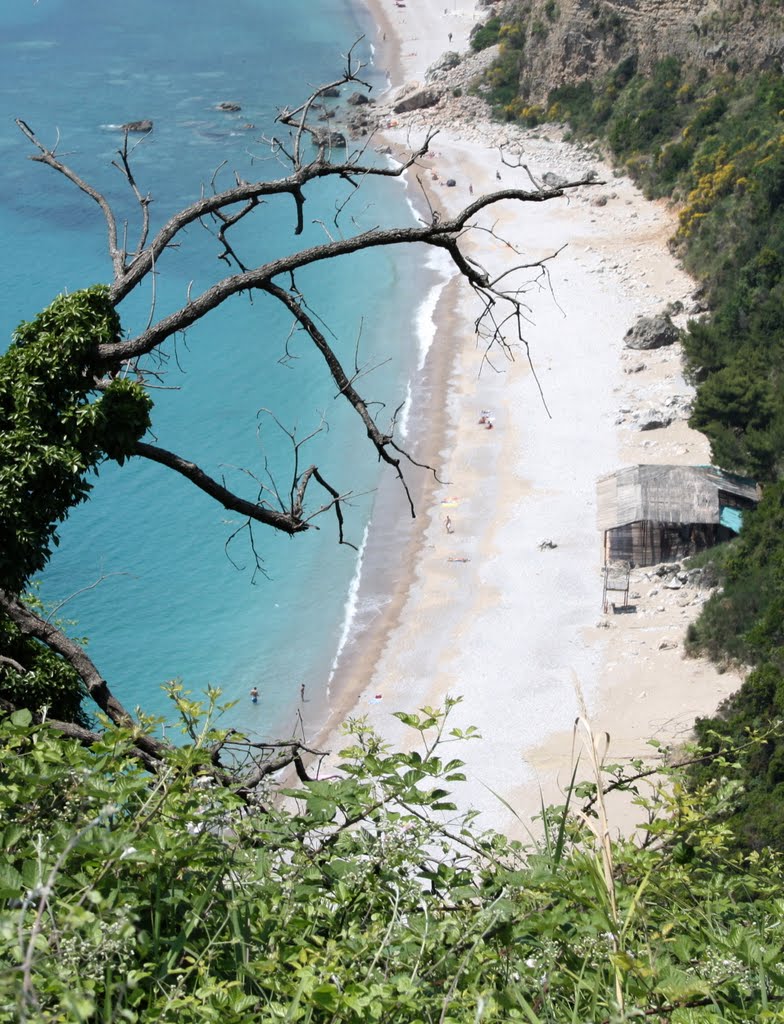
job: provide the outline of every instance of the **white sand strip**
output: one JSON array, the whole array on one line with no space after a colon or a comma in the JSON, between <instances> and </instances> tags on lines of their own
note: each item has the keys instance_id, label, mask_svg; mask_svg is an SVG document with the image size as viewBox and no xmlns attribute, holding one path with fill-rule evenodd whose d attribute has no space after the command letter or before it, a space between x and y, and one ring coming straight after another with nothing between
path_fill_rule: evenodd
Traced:
<instances>
[{"instance_id":1,"label":"white sand strip","mask_svg":"<svg viewBox=\"0 0 784 1024\"><path fill-rule=\"evenodd\" d=\"M597 726L612 733L612 757L645 755L647 737L681 738L696 713L711 714L721 697L737 687L738 679L700 662L683 661L678 643L701 598L657 594L637 599L637 614L602 617L601 538L596 525L595 488L597 477L632 462L703 463L710 459L706 441L682 423L644 435L630 428L621 410L687 393L675 350L631 355L623 350L622 336L639 315L659 311L669 300L687 300L693 286L666 248L675 223L663 204L648 203L631 183L548 130L525 134L487 123L466 133L441 132L426 172L435 205L448 215L498 184L530 187L526 172L502 166L497 144L523 145L525 162L536 177L550 170L574 181L592 166L607 183L543 204L505 204L492 215L495 230L519 249L520 258L480 231L470 243L473 257L496 269L561 252L528 295L531 322L525 334L544 393L545 407L521 347L510 364L497 352L490 369L472 333L477 306L467 286L449 284L438 310L440 329L435 343L455 353L441 478L450 481L420 515L426 526L403 610L355 707L393 744L405 744L408 737L391 712L441 703L447 694L464 697L453 724L478 726L484 738L459 749L469 768L460 800L482 811L482 823L510 832L521 831L497 793L526 819L539 808L539 785L552 801L569 770L571 728L578 711L573 679L578 678ZM473 21L471 4L418 0L401 8L386 0L387 18L401 33L405 73L422 81L425 68L449 45L445 31L453 31L453 48L466 37ZM397 143L417 142L422 132L400 127L390 134ZM640 572L632 583L646 593L656 587ZM492 431L479 422L483 409L491 412ZM340 748L339 735L331 736L329 747Z\"/></svg>"}]
</instances>

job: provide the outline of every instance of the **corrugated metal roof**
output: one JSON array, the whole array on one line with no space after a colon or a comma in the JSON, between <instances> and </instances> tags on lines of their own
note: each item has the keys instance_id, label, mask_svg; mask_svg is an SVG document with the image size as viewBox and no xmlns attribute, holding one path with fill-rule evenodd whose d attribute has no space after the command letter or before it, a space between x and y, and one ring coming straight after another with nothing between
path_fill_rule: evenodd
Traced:
<instances>
[{"instance_id":1,"label":"corrugated metal roof","mask_svg":"<svg viewBox=\"0 0 784 1024\"><path fill-rule=\"evenodd\" d=\"M718 523L720 513L718 491L724 491L750 501L759 501L759 491L754 481L730 474L711 466L693 466L639 465L624 469L604 477L597 482L597 517L599 528L605 530L639 521L666 523Z\"/></svg>"}]
</instances>

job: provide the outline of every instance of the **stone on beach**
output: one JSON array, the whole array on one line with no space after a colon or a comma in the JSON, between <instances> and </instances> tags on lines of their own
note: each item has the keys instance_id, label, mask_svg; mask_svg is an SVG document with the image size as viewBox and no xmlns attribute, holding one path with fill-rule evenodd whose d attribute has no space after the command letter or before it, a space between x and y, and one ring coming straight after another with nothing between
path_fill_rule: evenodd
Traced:
<instances>
[{"instance_id":1,"label":"stone on beach","mask_svg":"<svg viewBox=\"0 0 784 1024\"><path fill-rule=\"evenodd\" d=\"M674 344L678 339L679 334L678 329L673 323L668 314L660 314L650 317L641 317L626 333L624 337L624 344L628 349L649 350L667 346Z\"/></svg>"}]
</instances>

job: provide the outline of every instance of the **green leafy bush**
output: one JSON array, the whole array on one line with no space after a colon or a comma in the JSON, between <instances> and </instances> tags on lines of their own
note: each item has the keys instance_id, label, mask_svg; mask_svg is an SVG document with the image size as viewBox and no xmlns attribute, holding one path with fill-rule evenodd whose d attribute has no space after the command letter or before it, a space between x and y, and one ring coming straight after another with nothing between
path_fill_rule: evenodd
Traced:
<instances>
[{"instance_id":1,"label":"green leafy bush","mask_svg":"<svg viewBox=\"0 0 784 1024\"><path fill-rule=\"evenodd\" d=\"M446 728L446 712L427 708L401 718L421 739L407 754L389 750L362 723L353 723L340 767L331 777L266 795L250 805L214 779L214 747L223 737L189 714L188 731L198 737L172 752L153 778L129 758L134 736L114 728L90 751L31 724L26 711L0 721L0 1022L47 1024L204 1024L246 1024L250 1020L359 1024L558 1022L652 1019L739 1022L761 1020L784 1004L781 861L764 855L746 861L727 850L728 829L704 815L711 804L727 798L709 788L692 797L680 786L660 786L640 808L646 842L612 841L598 783L634 789L634 778L613 766L586 787L585 811L571 816L567 806L543 812L542 841L526 850L455 812L448 790L463 779L461 760L444 756L445 744L472 732Z\"/></svg>"},{"instance_id":2,"label":"green leafy bush","mask_svg":"<svg viewBox=\"0 0 784 1024\"><path fill-rule=\"evenodd\" d=\"M152 402L142 386L132 381L113 380L100 397L94 398L99 367L94 365L96 346L119 341L121 325L103 285L60 296L31 322L19 325L10 348L0 357L0 586L15 594L44 566L58 542L56 528L74 506L85 500L90 490L89 473L107 456L121 462L149 427Z\"/></svg>"},{"instance_id":3,"label":"green leafy bush","mask_svg":"<svg viewBox=\"0 0 784 1024\"><path fill-rule=\"evenodd\" d=\"M493 15L485 22L474 29L471 34L470 39L470 44L473 51L478 52L498 43L500 33L502 26L502 22L499 16Z\"/></svg>"}]
</instances>

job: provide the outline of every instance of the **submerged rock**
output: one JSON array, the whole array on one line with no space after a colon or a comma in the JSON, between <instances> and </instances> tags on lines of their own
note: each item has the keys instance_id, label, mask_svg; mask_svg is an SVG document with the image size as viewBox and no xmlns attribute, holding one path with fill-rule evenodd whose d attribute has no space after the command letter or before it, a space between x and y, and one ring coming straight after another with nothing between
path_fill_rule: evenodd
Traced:
<instances>
[{"instance_id":1,"label":"submerged rock","mask_svg":"<svg viewBox=\"0 0 784 1024\"><path fill-rule=\"evenodd\" d=\"M142 119L125 123L120 126L120 130L129 133L145 133L151 131L153 128L153 121L149 119Z\"/></svg>"}]
</instances>

